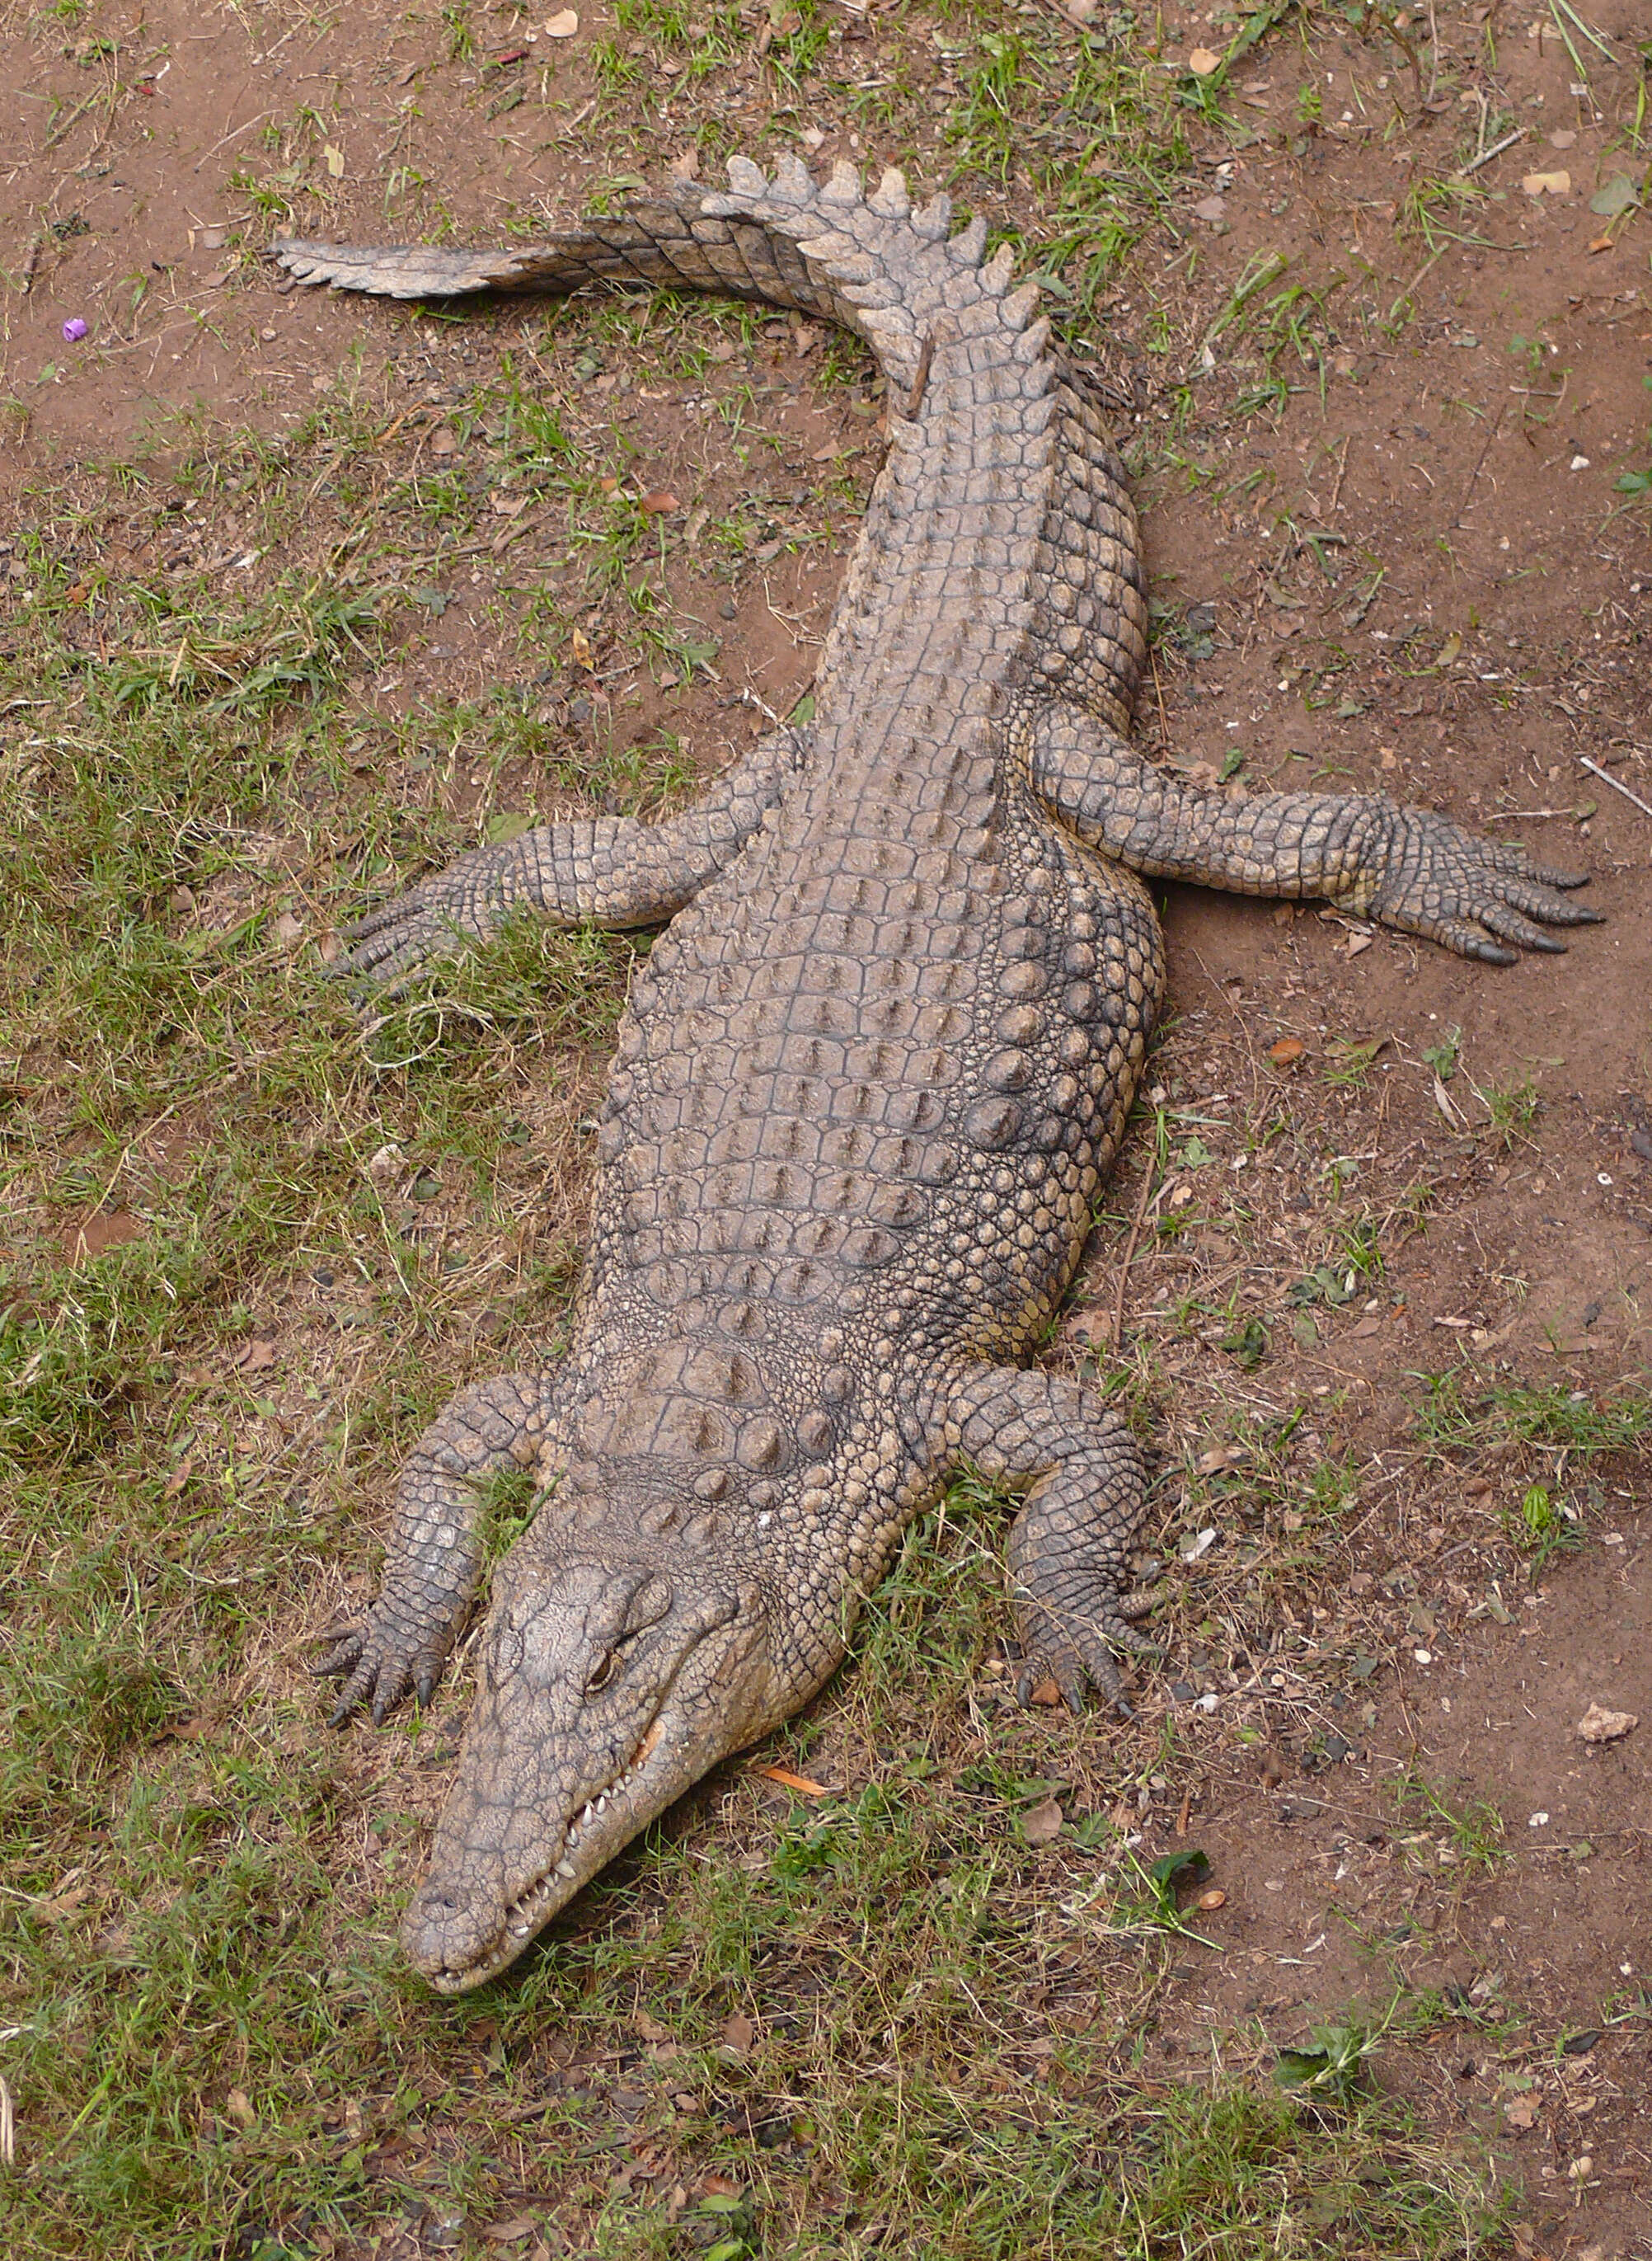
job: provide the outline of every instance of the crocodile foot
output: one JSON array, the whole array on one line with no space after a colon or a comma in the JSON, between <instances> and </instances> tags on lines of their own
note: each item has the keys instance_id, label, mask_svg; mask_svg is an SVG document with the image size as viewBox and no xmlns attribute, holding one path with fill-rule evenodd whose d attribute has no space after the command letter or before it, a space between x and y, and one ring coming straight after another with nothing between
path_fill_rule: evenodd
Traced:
<instances>
[{"instance_id":1,"label":"crocodile foot","mask_svg":"<svg viewBox=\"0 0 1652 2261\"><path fill-rule=\"evenodd\" d=\"M1498 964L1513 964L1520 949L1557 953L1565 946L1533 921L1562 926L1597 922L1603 915L1563 894L1585 883L1588 875L1538 865L1519 848L1483 837L1434 811L1381 803L1381 827L1363 848L1356 879L1340 899L1386 924L1430 938L1459 954Z\"/></svg>"},{"instance_id":2,"label":"crocodile foot","mask_svg":"<svg viewBox=\"0 0 1652 2261\"><path fill-rule=\"evenodd\" d=\"M332 970L340 979L368 979L390 991L403 986L433 958L449 956L497 931L520 883L520 861L513 843L470 851L401 895L393 898L347 930L344 937L348 948Z\"/></svg>"},{"instance_id":3,"label":"crocodile foot","mask_svg":"<svg viewBox=\"0 0 1652 2261\"><path fill-rule=\"evenodd\" d=\"M329 1653L308 1667L314 1677L348 1676L328 1719L330 1726L342 1726L364 1702L369 1702L374 1725L382 1725L386 1714L411 1690L422 1705L430 1702L447 1654L446 1644L388 1611L381 1601L357 1624L335 1625L316 1638L334 1643Z\"/></svg>"},{"instance_id":4,"label":"crocodile foot","mask_svg":"<svg viewBox=\"0 0 1652 2261\"><path fill-rule=\"evenodd\" d=\"M1101 1570L1039 1582L1022 1595L1019 1612L1023 1659L1017 1683L1018 1699L1026 1705L1041 1681L1052 1680L1069 1711L1081 1712L1092 1689L1124 1718L1134 1716L1122 1693L1115 1653L1155 1654L1155 1645L1134 1630L1129 1620L1145 1616L1154 1605L1153 1584L1157 1572L1132 1590L1121 1591Z\"/></svg>"}]
</instances>

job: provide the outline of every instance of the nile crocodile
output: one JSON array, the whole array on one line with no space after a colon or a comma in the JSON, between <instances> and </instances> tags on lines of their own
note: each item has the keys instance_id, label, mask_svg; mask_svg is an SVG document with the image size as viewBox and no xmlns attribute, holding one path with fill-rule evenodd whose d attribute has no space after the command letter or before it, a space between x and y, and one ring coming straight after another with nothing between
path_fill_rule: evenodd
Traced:
<instances>
[{"instance_id":1,"label":"nile crocodile","mask_svg":"<svg viewBox=\"0 0 1652 2261\"><path fill-rule=\"evenodd\" d=\"M347 1676L334 1717L431 1692L479 1583L482 1477L516 1464L539 1475L537 1518L497 1566L458 1772L403 1934L411 1960L440 1990L457 1992L497 1974L628 1840L720 1760L766 1734L823 1687L903 1527L964 1464L1026 1489L1007 1542L1027 1683L1048 1676L1070 1705L1119 1690L1114 1652L1137 1649L1148 1595L1131 1569L1144 1479L1131 1432L1098 1389L1025 1364L1069 1286L1122 1134L1165 978L1149 876L1334 903L1496 963L1591 915L1557 893L1580 883L1433 814L1383 799L1285 793L1229 802L1154 770L1126 741L1148 630L1138 523L1094 395L976 220L951 236L946 198L914 210L898 172L868 194L847 166L818 186L797 163L733 162L726 193L687 187L533 248L492 253L284 243L275 255L299 279L409 298L631 282L732 294L842 323L869 342L888 381L890 441L821 657L812 721L771 736L689 813L654 828L628 820L558 822L468 854L361 922L347 965L391 981L519 906L613 928L671 922L633 983L600 1128L601 1169L570 1349L553 1369L483 1381L462 1390L416 1448L403 1475L382 1592L317 1669Z\"/></svg>"}]
</instances>

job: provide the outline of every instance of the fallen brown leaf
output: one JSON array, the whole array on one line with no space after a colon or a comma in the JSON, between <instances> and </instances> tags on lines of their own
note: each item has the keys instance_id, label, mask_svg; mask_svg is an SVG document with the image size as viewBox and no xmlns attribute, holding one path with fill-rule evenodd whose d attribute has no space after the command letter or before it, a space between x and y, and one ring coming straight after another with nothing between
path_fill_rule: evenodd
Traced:
<instances>
[{"instance_id":1,"label":"fallen brown leaf","mask_svg":"<svg viewBox=\"0 0 1652 2261\"><path fill-rule=\"evenodd\" d=\"M699 151L696 145L691 144L669 162L667 169L673 178L683 183L689 183L697 179L699 171Z\"/></svg>"},{"instance_id":2,"label":"fallen brown leaf","mask_svg":"<svg viewBox=\"0 0 1652 2261\"><path fill-rule=\"evenodd\" d=\"M1286 1037L1281 1038L1269 1047L1266 1056L1273 1065L1283 1067L1292 1066L1305 1055L1306 1047L1303 1041L1294 1037Z\"/></svg>"},{"instance_id":3,"label":"fallen brown leaf","mask_svg":"<svg viewBox=\"0 0 1652 2261\"><path fill-rule=\"evenodd\" d=\"M274 1342L265 1339L254 1338L242 1344L234 1354L233 1364L241 1372L264 1371L276 1364L276 1351Z\"/></svg>"},{"instance_id":4,"label":"fallen brown leaf","mask_svg":"<svg viewBox=\"0 0 1652 2261\"><path fill-rule=\"evenodd\" d=\"M1031 1704L1045 1708L1054 1709L1061 1707L1062 1701L1059 1686L1053 1677L1046 1676L1039 1680L1031 1690L1029 1698Z\"/></svg>"},{"instance_id":5,"label":"fallen brown leaf","mask_svg":"<svg viewBox=\"0 0 1652 2261\"><path fill-rule=\"evenodd\" d=\"M1219 54L1207 47L1200 47L1193 48L1189 56L1189 68L1195 75L1202 77L1210 75L1220 68L1222 59Z\"/></svg>"},{"instance_id":6,"label":"fallen brown leaf","mask_svg":"<svg viewBox=\"0 0 1652 2261\"><path fill-rule=\"evenodd\" d=\"M669 490L657 490L646 494L641 498L640 507L644 514L655 515L667 514L676 510L681 506L677 497Z\"/></svg>"},{"instance_id":7,"label":"fallen brown leaf","mask_svg":"<svg viewBox=\"0 0 1652 2261\"><path fill-rule=\"evenodd\" d=\"M828 1786L777 1766L765 1764L756 1766L753 1771L783 1786L812 1798L820 1798L833 1794Z\"/></svg>"},{"instance_id":8,"label":"fallen brown leaf","mask_svg":"<svg viewBox=\"0 0 1652 2261\"><path fill-rule=\"evenodd\" d=\"M1059 1801L1052 1798L1034 1806L1021 1817L1022 1834L1028 1844L1038 1848L1052 1842L1060 1835L1064 1818Z\"/></svg>"},{"instance_id":9,"label":"fallen brown leaf","mask_svg":"<svg viewBox=\"0 0 1652 2261\"><path fill-rule=\"evenodd\" d=\"M723 2046L742 2056L749 2052L755 2037L755 2028L751 2019L743 2013L734 2013L725 2021L720 2030L719 2039Z\"/></svg>"},{"instance_id":10,"label":"fallen brown leaf","mask_svg":"<svg viewBox=\"0 0 1652 2261\"><path fill-rule=\"evenodd\" d=\"M435 456L448 456L457 452L459 444L456 435L450 426L440 426L430 436L430 452Z\"/></svg>"}]
</instances>

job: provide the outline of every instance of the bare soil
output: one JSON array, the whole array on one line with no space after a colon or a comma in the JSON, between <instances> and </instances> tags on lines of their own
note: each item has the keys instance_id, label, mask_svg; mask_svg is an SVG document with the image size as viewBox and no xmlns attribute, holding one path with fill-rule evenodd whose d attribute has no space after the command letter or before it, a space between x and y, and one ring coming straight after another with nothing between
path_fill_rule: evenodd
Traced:
<instances>
[{"instance_id":1,"label":"bare soil","mask_svg":"<svg viewBox=\"0 0 1652 2261\"><path fill-rule=\"evenodd\" d=\"M1134 449L1155 596L1169 627L1139 723L1163 759L1207 767L1235 793L1334 780L1448 810L1592 875L1606 923L1505 971L1340 917L1170 888L1172 1017L1130 1159L1053 1359L1109 1371L1116 1307L1130 1385L1155 1410L1166 1662L1140 1673L1128 1733L1012 1712L1002 1654L983 1657L979 1713L936 1745L955 1774L975 1734L1058 1777L1075 1812L1113 1812L1144 1860L1198 1846L1224 1897L1182 1942L1151 2003L1141 2078L1196 2067L1215 2042L1231 2064L1361 2005L1379 2022L1397 1994L1436 1990L1444 2028L1384 2047L1377 2075L1520 2189L1513 2236L1521 2255L1652 2257L1652 1532L1643 1454L1574 1454L1499 1432L1420 1441L1420 1378L1453 1373L1465 1398L1519 1388L1600 1404L1652 1380L1652 222L1590 209L1620 171L1645 176L1627 136L1645 32L1634 0L1591 16L1616 61L1588 49L1589 89L1553 16L1444 8L1436 108L1415 100L1406 65L1323 10L1278 27L1236 68L1227 133L1190 117L1194 157L1093 314L1071 316ZM275 6L11 8L0 60L7 114L21 123L0 163L0 535L14 536L68 494L89 582L205 566L225 593L268 586L281 556L244 556L233 500L139 518L176 472L234 431L286 435L348 389L380 422L379 473L408 477L453 439L443 420L512 359L532 382L542 309L489 308L461 320L284 289L256 256L284 226L349 240L523 235L619 175L660 176L697 137L760 157L901 161L927 186L959 154L940 138L959 111L961 17L847 6L828 11L830 80L789 108L748 28L713 69L662 75L634 20L591 4L554 41L535 15L477 12L476 47L454 54L453 16L365 3L330 16ZM867 371L818 382L827 348L811 326L776 322L702 377L635 382L622 356L567 398L570 428L638 494L666 497L671 600L720 647L718 678L651 674L571 573L544 589L547 614L590 627L591 664L547 689L543 722L560 759L678 735L707 770L762 727L740 690L784 713L805 692L880 439ZM446 604L397 614L396 645L355 686L364 729L472 697L525 667L514 620L555 535L547 517L500 515L440 572ZM600 1048L562 1064L524 1055L517 1104L535 1137L498 1264L454 1290L433 1349L454 1382L507 1360L503 1279L577 1240L587 1166L576 1129L602 1073ZM360 1813L351 1846L331 1848L341 1927L407 1879L390 1855L439 1803L445 1774L418 1743L352 1738ZM248 1659L321 1740L299 1646L368 1587L382 1489L325 1521L326 1539ZM359 1356L348 1281L321 1285L300 1251L270 1276L247 1324L272 1386L346 1373ZM229 930L249 908L295 904L302 942L326 952L333 911L348 914L287 816L262 868L222 877L168 915ZM358 790L479 827L497 812L580 804L526 752L483 777L397 766ZM1256 1439L1293 1410L1291 1467L1355 1473L1333 1537L1245 1504ZM68 1217L26 1211L11 1237L75 1267L151 1229L113 1188ZM672 1826L693 1841L770 1828L784 1792L730 1769ZM1405 199L1452 175L1489 100L1526 131L1476 172L1484 199L1440 205L1436 242ZM1314 342L1218 325L1255 263L1277 251ZM807 1768L836 1785L879 1778L850 1695L829 1692L812 1725ZM769 531L719 579L687 530L750 503L760 474ZM969 173L958 193L1037 243L1048 185ZM1515 1535L1534 1485L1575 1511L1581 1543L1536 1567ZM138 1164L181 1177L214 1132L210 1113L154 1132ZM26 577L0 553L0 644L17 660L28 635ZM908 104L885 130L843 90L904 68ZM1355 1210L1379 1226L1383 1260L1351 1292L1341 1279ZM740 384L769 451L755 469L733 453L725 410ZM1627 1734L1595 1748L1577 1733L1588 1705L1636 1714ZM1163 50L1177 61L1210 32L1169 11ZM599 42L645 59L630 86L602 77ZM304 1468L303 1403L280 1399L296 1480ZM207 1406L237 1384L213 1369L180 1375ZM1070 1889L1063 1838L1040 1856L1052 1894ZM421 1209L426 1230L460 1234L464 1203ZM1118 1271L1139 1194L1152 1203L1127 1274ZM306 535L349 533L331 492ZM1003 25L1048 26L1045 6L991 12ZM1238 404L1277 371L1273 413ZM1536 171L1570 176L1564 192L1527 194Z\"/></svg>"}]
</instances>

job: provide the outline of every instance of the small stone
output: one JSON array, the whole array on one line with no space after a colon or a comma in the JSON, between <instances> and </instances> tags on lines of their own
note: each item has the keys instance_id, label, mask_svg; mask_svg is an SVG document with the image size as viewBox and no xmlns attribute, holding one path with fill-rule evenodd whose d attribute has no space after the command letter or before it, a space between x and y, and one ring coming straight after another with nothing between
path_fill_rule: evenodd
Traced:
<instances>
[{"instance_id":1,"label":"small stone","mask_svg":"<svg viewBox=\"0 0 1652 2261\"><path fill-rule=\"evenodd\" d=\"M1631 1712L1606 1709L1591 1701L1577 1726L1577 1733L1584 1741L1592 1744L1602 1744L1617 1741L1629 1734L1639 1724L1639 1716Z\"/></svg>"}]
</instances>

